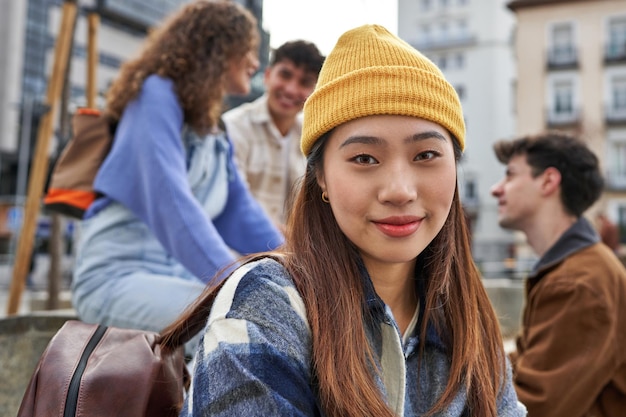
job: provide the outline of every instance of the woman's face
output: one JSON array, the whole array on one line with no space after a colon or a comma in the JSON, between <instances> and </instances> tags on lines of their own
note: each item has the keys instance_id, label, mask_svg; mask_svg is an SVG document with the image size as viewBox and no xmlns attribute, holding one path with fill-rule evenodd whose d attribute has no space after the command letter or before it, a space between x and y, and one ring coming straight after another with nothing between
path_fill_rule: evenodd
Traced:
<instances>
[{"instance_id":1,"label":"woman's face","mask_svg":"<svg viewBox=\"0 0 626 417\"><path fill-rule=\"evenodd\" d=\"M250 82L252 77L260 67L257 50L255 49L248 52L244 57L231 59L228 66L226 81L226 93L233 95L247 95L251 89Z\"/></svg>"},{"instance_id":2,"label":"woman's face","mask_svg":"<svg viewBox=\"0 0 626 417\"><path fill-rule=\"evenodd\" d=\"M318 177L318 183L329 199L334 216L341 230L359 250L367 267L413 262L416 258L440 231L449 213L456 186L456 165L452 140L448 132L438 124L414 117L389 115L377 115L360 118L346 123L334 129L325 148L323 170Z\"/></svg>"}]
</instances>

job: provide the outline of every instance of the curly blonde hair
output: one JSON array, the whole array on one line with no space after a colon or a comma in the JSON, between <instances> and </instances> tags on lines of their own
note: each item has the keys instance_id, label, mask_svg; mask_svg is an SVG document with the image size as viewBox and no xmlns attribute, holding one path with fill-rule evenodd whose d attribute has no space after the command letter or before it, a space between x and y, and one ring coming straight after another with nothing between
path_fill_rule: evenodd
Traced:
<instances>
[{"instance_id":1,"label":"curly blonde hair","mask_svg":"<svg viewBox=\"0 0 626 417\"><path fill-rule=\"evenodd\" d=\"M144 81L149 76L154 74L171 79L183 111L185 123L198 133L205 133L216 126L222 111L228 65L233 60L241 59L250 52L258 48L259 36L256 19L252 13L239 4L229 0L197 0L185 6L167 19L150 33L139 56L123 65L118 76L108 91L106 112L114 121L119 119L128 103L138 95Z\"/></svg>"}]
</instances>

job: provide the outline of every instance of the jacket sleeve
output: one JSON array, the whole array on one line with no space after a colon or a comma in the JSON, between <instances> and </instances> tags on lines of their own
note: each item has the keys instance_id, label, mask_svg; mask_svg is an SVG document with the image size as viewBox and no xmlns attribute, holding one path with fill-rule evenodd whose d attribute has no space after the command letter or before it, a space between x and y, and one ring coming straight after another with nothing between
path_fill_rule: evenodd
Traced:
<instances>
[{"instance_id":1,"label":"jacket sleeve","mask_svg":"<svg viewBox=\"0 0 626 417\"><path fill-rule=\"evenodd\" d=\"M609 336L615 325L615 319L607 309L607 300L584 280L576 280L574 275L581 273L568 269L568 279L543 285L527 305L528 312L524 324L524 336L519 340L521 351L515 359L514 381L520 401L526 405L530 417L548 416L555 417L571 417L582 416L590 407L610 378L613 359L613 338Z\"/></svg>"},{"instance_id":2,"label":"jacket sleeve","mask_svg":"<svg viewBox=\"0 0 626 417\"><path fill-rule=\"evenodd\" d=\"M268 416L293 416L298 417L319 415L316 406L316 398L311 388L310 363L311 339L302 301L288 278L281 281L281 273L255 268L248 272L251 264L246 264L229 277L217 297L211 312L206 329L196 355L192 381L181 416L185 417ZM274 263L276 269L281 267Z\"/></svg>"}]
</instances>

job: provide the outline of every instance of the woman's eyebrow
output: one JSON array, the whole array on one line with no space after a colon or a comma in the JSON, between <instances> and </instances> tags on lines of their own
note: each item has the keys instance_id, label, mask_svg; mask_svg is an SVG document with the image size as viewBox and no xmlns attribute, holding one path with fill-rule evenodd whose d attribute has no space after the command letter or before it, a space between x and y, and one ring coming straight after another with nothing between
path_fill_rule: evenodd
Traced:
<instances>
[{"instance_id":1,"label":"woman's eyebrow","mask_svg":"<svg viewBox=\"0 0 626 417\"><path fill-rule=\"evenodd\" d=\"M436 131L425 131L427 132L423 132L416 134L415 134L405 139L405 143L411 143L433 138L438 139L444 141L448 140L445 136L440 133Z\"/></svg>"},{"instance_id":2,"label":"woman's eyebrow","mask_svg":"<svg viewBox=\"0 0 626 417\"><path fill-rule=\"evenodd\" d=\"M387 142L383 139L376 136L357 135L348 137L345 141L341 143L340 148L356 143L360 144L373 145L382 145ZM407 144L412 143L423 140L431 139L433 138L445 141L447 140L445 136L438 132L433 130L434 131L427 131L419 133L412 135L403 141Z\"/></svg>"},{"instance_id":3,"label":"woman's eyebrow","mask_svg":"<svg viewBox=\"0 0 626 417\"><path fill-rule=\"evenodd\" d=\"M356 143L361 144L376 145L380 145L385 143L384 139L374 136L365 136L359 135L361 136L353 136L349 137L343 142L341 144L338 148L342 148L351 144L355 144Z\"/></svg>"}]
</instances>

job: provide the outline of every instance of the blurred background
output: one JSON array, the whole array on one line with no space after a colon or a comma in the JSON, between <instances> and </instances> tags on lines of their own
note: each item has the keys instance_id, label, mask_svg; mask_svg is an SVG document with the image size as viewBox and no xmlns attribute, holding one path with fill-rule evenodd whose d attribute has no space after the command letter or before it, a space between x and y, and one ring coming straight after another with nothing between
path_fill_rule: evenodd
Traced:
<instances>
[{"instance_id":1,"label":"blurred background","mask_svg":"<svg viewBox=\"0 0 626 417\"><path fill-rule=\"evenodd\" d=\"M502 230L497 223L497 206L489 188L504 175L504 168L496 159L491 148L494 141L550 128L572 131L582 136L599 156L607 180L602 199L586 213L592 220L600 211L621 229L620 243L626 242L626 1L620 0L357 0L239 0L257 16L262 34L261 68L253 80L253 92L245 98L229 98L229 107L254 99L263 92L262 73L271 50L288 40L303 39L315 42L325 54L329 53L339 35L349 28L368 22L384 25L433 60L439 66L456 89L464 108L467 127L467 150L459 170L462 200L471 226L474 258L490 288L514 287L518 293L535 259L520 234ZM64 0L0 0L0 193L0 293L9 287L23 216L40 119L48 110L46 94L53 65L55 44L61 30ZM70 136L66 121L76 108L85 104L88 26L87 15L97 13L100 21L97 38L97 106L103 106L106 89L124 61L136 52L144 37L164 16L190 0L80 0L58 119L50 142L49 157L50 168ZM73 242L79 230L75 221L42 211L38 217L27 281L28 300L44 297L51 277L60 282L60 302L66 302L73 261Z\"/></svg>"}]
</instances>

